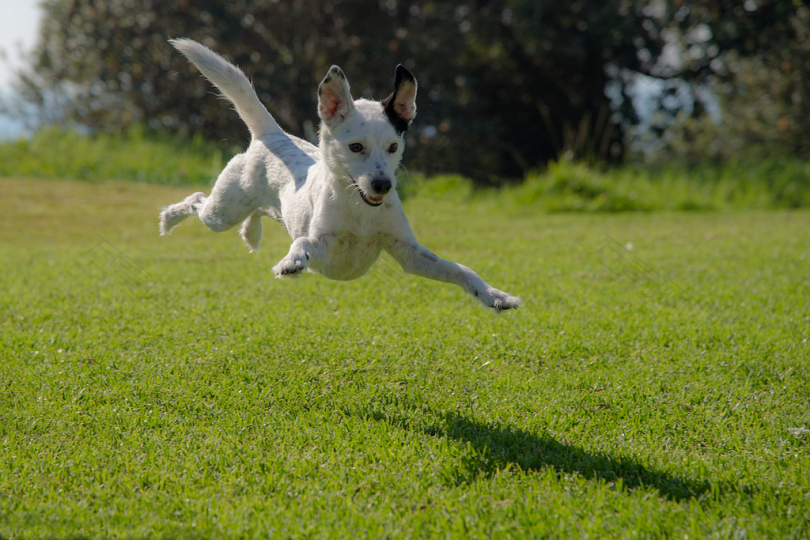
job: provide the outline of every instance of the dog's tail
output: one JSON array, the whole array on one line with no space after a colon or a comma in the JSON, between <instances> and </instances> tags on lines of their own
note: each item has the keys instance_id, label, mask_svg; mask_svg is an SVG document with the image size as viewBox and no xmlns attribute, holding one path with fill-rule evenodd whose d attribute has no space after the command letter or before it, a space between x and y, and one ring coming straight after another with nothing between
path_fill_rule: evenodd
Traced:
<instances>
[{"instance_id":1,"label":"dog's tail","mask_svg":"<svg viewBox=\"0 0 810 540\"><path fill-rule=\"evenodd\" d=\"M190 39L181 38L168 40L172 45L189 59L202 73L207 79L219 89L226 98L234 104L238 113L250 130L253 139L275 132L281 132L281 128L259 100L252 85L242 71L219 55L203 45Z\"/></svg>"}]
</instances>

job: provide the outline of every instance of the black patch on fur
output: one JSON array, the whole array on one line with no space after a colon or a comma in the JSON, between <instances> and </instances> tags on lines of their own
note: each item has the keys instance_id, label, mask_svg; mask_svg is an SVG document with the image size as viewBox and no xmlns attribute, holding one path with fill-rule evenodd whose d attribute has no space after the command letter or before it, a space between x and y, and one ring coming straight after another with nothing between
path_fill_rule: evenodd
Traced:
<instances>
[{"instance_id":1,"label":"black patch on fur","mask_svg":"<svg viewBox=\"0 0 810 540\"><path fill-rule=\"evenodd\" d=\"M409 128L410 122L400 117L395 111L393 105L398 91L402 83L407 80L416 85L416 79L409 70L400 64L396 68L396 74L394 86L394 91L387 97L381 101L387 118L399 136Z\"/></svg>"}]
</instances>

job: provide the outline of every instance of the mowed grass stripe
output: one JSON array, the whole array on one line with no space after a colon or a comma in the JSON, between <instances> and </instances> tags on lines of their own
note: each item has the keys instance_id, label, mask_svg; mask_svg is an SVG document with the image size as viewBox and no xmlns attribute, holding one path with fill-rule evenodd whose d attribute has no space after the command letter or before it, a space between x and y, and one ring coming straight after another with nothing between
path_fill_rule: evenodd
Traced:
<instances>
[{"instance_id":1,"label":"mowed grass stripe","mask_svg":"<svg viewBox=\"0 0 810 540\"><path fill-rule=\"evenodd\" d=\"M525 306L496 318L455 287L405 275L390 258L384 258L361 280L339 284L311 274L293 281L272 279L271 266L288 251L289 237L268 221L260 253L251 255L233 232L215 235L191 219L166 238L157 237L157 210L190 190L123 183L92 184L4 178L0 182L0 359L0 535L4 538L229 538L261 536L276 538L560 538L599 537L624 538L806 538L810 532L810 214L806 211L551 215L516 209L500 200L418 194L405 202L419 240L438 254L469 265L494 285L523 296Z\"/></svg>"}]
</instances>

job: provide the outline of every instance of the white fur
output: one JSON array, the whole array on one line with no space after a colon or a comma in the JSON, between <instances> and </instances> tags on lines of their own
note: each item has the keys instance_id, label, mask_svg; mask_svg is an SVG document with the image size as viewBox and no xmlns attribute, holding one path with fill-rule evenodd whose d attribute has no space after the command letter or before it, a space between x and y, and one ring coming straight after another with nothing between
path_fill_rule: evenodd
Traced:
<instances>
[{"instance_id":1,"label":"white fur","mask_svg":"<svg viewBox=\"0 0 810 540\"><path fill-rule=\"evenodd\" d=\"M240 70L203 45L187 39L171 40L234 105L252 133L252 141L246 152L233 158L219 176L209 197L197 192L181 202L165 207L160 216L160 232L165 236L182 220L193 214L214 232L221 232L242 223L240 234L252 252L259 249L262 216L269 216L286 228L293 240L289 253L272 269L277 277L294 276L306 269L336 280L356 279L366 273L384 248L407 272L458 285L497 312L518 307L519 299L490 286L469 268L437 257L418 243L411 230L397 194L395 171L399 166L405 142L387 117L382 103L363 99L353 101L348 83L339 68L333 66L319 88L319 115L322 121L318 147L284 132L259 101L250 83ZM392 105L401 119L409 123L415 114L416 81L412 77L401 84ZM351 150L353 144L362 144L362 152ZM389 182L387 191L378 185Z\"/></svg>"}]
</instances>

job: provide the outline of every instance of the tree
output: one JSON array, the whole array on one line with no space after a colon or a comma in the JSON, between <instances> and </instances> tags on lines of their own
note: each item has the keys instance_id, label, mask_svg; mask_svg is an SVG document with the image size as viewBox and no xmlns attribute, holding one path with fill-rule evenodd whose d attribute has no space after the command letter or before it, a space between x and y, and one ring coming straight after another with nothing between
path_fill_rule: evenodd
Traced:
<instances>
[{"instance_id":1,"label":"tree","mask_svg":"<svg viewBox=\"0 0 810 540\"><path fill-rule=\"evenodd\" d=\"M783 19L799 9L788 2L763 3L767 18L733 9L736 2L640 0L580 0L573 2L526 0L470 0L463 2L381 0L378 4L351 0L236 0L229 2L171 0L46 0L40 39L28 72L19 85L28 101L44 106L59 95L64 119L94 130L116 131L136 122L239 144L246 142L247 131L233 113L215 99L207 82L165 42L168 37L189 37L205 43L241 66L253 81L260 97L285 130L313 140L315 133L315 88L332 63L342 65L356 96L381 98L389 94L395 65L403 62L419 79L418 118L408 137L407 165L414 170L460 172L487 184L518 177L564 152L617 161L624 155L624 131L637 120L627 92L628 74L639 73L681 78L702 85L715 70L711 61L721 53L764 54L783 30ZM669 64L667 54L692 39L697 49L690 63ZM730 19L736 27L773 37L755 44L728 29Z\"/></svg>"},{"instance_id":2,"label":"tree","mask_svg":"<svg viewBox=\"0 0 810 540\"><path fill-rule=\"evenodd\" d=\"M677 110L677 116L662 119L661 131L666 133L657 141L659 148L651 157L657 161L675 160L693 162L709 159L723 161L738 157L743 153L749 157L777 153L805 157L810 156L810 142L805 135L810 129L810 9L791 2L703 2L677 17L679 25L671 46L681 48L683 61L679 68L682 77L704 87L703 101L714 100L721 106L721 118L708 119L699 106L691 115Z\"/></svg>"}]
</instances>

